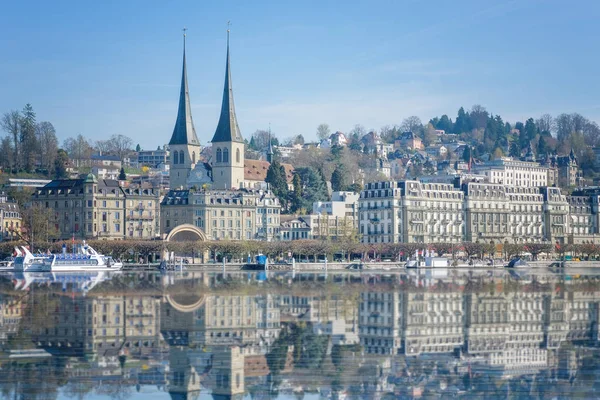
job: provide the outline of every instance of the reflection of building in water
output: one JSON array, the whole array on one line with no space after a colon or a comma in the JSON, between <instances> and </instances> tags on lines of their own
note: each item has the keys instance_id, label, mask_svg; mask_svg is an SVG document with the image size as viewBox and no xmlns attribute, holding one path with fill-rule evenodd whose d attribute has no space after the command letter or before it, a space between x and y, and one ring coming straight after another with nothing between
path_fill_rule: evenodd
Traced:
<instances>
[{"instance_id":1,"label":"reflection of building in water","mask_svg":"<svg viewBox=\"0 0 600 400\"><path fill-rule=\"evenodd\" d=\"M0 295L0 344L3 344L13 336L17 334L22 317L23 307L23 302L15 296Z\"/></svg>"},{"instance_id":2,"label":"reflection of building in water","mask_svg":"<svg viewBox=\"0 0 600 400\"><path fill-rule=\"evenodd\" d=\"M171 343L178 343L184 345L194 343L206 346L224 345L253 346L244 348L244 352L252 352L256 350L260 353L264 353L269 345L277 338L280 328L279 297L268 294L266 295L250 295L228 296L211 295L203 297L201 301L192 302L196 307L190 307L177 303L178 296L171 296L163 302L162 311L163 322L161 329L166 339Z\"/></svg>"},{"instance_id":3,"label":"reflection of building in water","mask_svg":"<svg viewBox=\"0 0 600 400\"><path fill-rule=\"evenodd\" d=\"M504 350L510 333L510 326L508 318L509 305L505 298L504 294L493 294L480 292L482 293L470 293L465 296L465 307L466 319L465 336L466 340L465 345L467 352L471 354L482 354Z\"/></svg>"},{"instance_id":4,"label":"reflection of building in water","mask_svg":"<svg viewBox=\"0 0 600 400\"><path fill-rule=\"evenodd\" d=\"M545 333L544 342L546 348L551 349L558 349L560 346L567 338L569 330L568 311L568 302L565 300L564 291L560 291L547 294L544 298L544 327Z\"/></svg>"},{"instance_id":5,"label":"reflection of building in water","mask_svg":"<svg viewBox=\"0 0 600 400\"><path fill-rule=\"evenodd\" d=\"M45 323L41 324L33 334L34 339L45 347L68 352L91 352L102 354L108 350L119 349L126 353L133 354L144 354L157 350L161 345L160 328L159 299L151 296L142 296L102 295L95 297L75 297L57 296L44 310Z\"/></svg>"},{"instance_id":6,"label":"reflection of building in water","mask_svg":"<svg viewBox=\"0 0 600 400\"><path fill-rule=\"evenodd\" d=\"M169 362L168 385L168 391L172 399L179 399L183 400L199 397L201 386L201 378L200 374L204 371L198 371L192 357L193 351L187 347L175 346L171 346L169 350Z\"/></svg>"},{"instance_id":7,"label":"reflection of building in water","mask_svg":"<svg viewBox=\"0 0 600 400\"><path fill-rule=\"evenodd\" d=\"M213 363L210 376L211 378L213 398L221 398L242 397L245 390L244 378L245 380L244 369L244 355L237 346L228 347L222 346L215 349L213 353Z\"/></svg>"},{"instance_id":8,"label":"reflection of building in water","mask_svg":"<svg viewBox=\"0 0 600 400\"><path fill-rule=\"evenodd\" d=\"M404 292L403 297L403 332L404 352L408 355L417 355L421 353L444 353L451 352L463 345L463 305L462 294L458 292L426 292L418 293Z\"/></svg>"},{"instance_id":9,"label":"reflection of building in water","mask_svg":"<svg viewBox=\"0 0 600 400\"><path fill-rule=\"evenodd\" d=\"M313 333L320 335L328 335L332 337L332 344L348 345L358 343L358 319L356 302L351 299L342 296L336 295L302 296L288 295L281 295L281 314L289 319L310 322L313 328Z\"/></svg>"},{"instance_id":10,"label":"reflection of building in water","mask_svg":"<svg viewBox=\"0 0 600 400\"><path fill-rule=\"evenodd\" d=\"M566 338L570 341L583 341L597 339L598 312L600 299L600 292L588 291L573 291L568 293L568 312L569 332Z\"/></svg>"},{"instance_id":11,"label":"reflection of building in water","mask_svg":"<svg viewBox=\"0 0 600 400\"><path fill-rule=\"evenodd\" d=\"M400 294L397 292L362 292L359 311L359 322L360 342L367 353L376 354L398 354L401 346L401 316L402 308L400 302Z\"/></svg>"}]
</instances>

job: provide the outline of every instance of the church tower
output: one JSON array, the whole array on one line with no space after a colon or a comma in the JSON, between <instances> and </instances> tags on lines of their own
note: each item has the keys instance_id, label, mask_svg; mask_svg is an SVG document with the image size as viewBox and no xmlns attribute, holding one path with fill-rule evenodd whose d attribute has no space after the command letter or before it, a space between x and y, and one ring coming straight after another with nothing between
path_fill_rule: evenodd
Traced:
<instances>
[{"instance_id":1,"label":"church tower","mask_svg":"<svg viewBox=\"0 0 600 400\"><path fill-rule=\"evenodd\" d=\"M188 87L185 50L186 34L184 28L183 67L177 118L173 133L169 143L170 153L170 189L176 189L180 188L187 189L187 179L190 172L195 166L199 158L201 149L199 141L196 134L191 112L191 106Z\"/></svg>"},{"instance_id":2,"label":"church tower","mask_svg":"<svg viewBox=\"0 0 600 400\"><path fill-rule=\"evenodd\" d=\"M244 187L244 154L245 144L240 132L235 112L231 78L229 43L229 28L227 31L227 48L225 78L224 88L221 112L219 122L212 140L212 167L213 189L238 189Z\"/></svg>"}]
</instances>

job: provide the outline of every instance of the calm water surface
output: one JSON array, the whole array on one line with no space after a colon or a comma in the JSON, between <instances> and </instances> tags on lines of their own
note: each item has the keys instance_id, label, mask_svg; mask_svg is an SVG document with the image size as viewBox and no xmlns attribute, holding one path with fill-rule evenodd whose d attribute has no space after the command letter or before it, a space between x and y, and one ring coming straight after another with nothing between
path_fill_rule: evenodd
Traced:
<instances>
[{"instance_id":1,"label":"calm water surface","mask_svg":"<svg viewBox=\"0 0 600 400\"><path fill-rule=\"evenodd\" d=\"M600 360L598 322L600 318L600 278L593 270L564 273L549 270L532 273L499 271L441 271L436 277L426 273L332 273L326 274L258 273L205 273L199 272L94 274L0 274L0 397L10 399L189 399L197 398L298 399L463 398L594 398L600 396Z\"/></svg>"}]
</instances>

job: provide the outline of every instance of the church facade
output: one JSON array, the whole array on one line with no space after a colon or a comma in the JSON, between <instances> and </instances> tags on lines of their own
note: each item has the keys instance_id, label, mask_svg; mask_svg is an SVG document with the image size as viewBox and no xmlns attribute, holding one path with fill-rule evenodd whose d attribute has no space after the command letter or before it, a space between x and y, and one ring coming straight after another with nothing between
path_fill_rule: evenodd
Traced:
<instances>
[{"instance_id":1,"label":"church facade","mask_svg":"<svg viewBox=\"0 0 600 400\"><path fill-rule=\"evenodd\" d=\"M169 145L171 150L170 190L161 203L161 211L165 213L161 218L161 234L166 237L171 230L180 225L189 224L203 231L206 237L215 240L273 240L279 237L279 216L281 208L279 201L264 185L264 181L258 182L257 177L265 175L251 173L258 169L257 165L248 166L244 157L245 143L240 131L236 116L232 89L229 35L228 30L224 87L220 117L211 142L212 146L210 160L200 160L201 147L193 123L188 85L185 52L185 35L184 43L183 68L177 118ZM252 175L247 179L246 175Z\"/></svg>"}]
</instances>

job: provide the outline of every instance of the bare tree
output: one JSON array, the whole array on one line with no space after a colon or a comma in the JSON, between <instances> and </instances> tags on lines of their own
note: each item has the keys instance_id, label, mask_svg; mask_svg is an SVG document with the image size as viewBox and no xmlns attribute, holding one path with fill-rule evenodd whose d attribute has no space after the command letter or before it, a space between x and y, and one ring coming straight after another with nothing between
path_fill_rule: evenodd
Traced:
<instances>
[{"instance_id":1,"label":"bare tree","mask_svg":"<svg viewBox=\"0 0 600 400\"><path fill-rule=\"evenodd\" d=\"M126 155L131 151L133 144L132 139L126 136L120 134L118 135L112 135L109 140L109 144L110 152L119 157L122 162Z\"/></svg>"},{"instance_id":2,"label":"bare tree","mask_svg":"<svg viewBox=\"0 0 600 400\"><path fill-rule=\"evenodd\" d=\"M359 139L366 134L366 130L364 126L360 124L356 124L353 128L349 133L349 136Z\"/></svg>"},{"instance_id":3,"label":"bare tree","mask_svg":"<svg viewBox=\"0 0 600 400\"><path fill-rule=\"evenodd\" d=\"M318 139L322 140L328 138L330 134L330 129L329 125L325 123L321 123L317 128L317 131L316 131Z\"/></svg>"},{"instance_id":4,"label":"bare tree","mask_svg":"<svg viewBox=\"0 0 600 400\"><path fill-rule=\"evenodd\" d=\"M11 137L4 137L0 142L0 167L5 168L10 168L13 164L13 159L14 155L12 150Z\"/></svg>"},{"instance_id":5,"label":"bare tree","mask_svg":"<svg viewBox=\"0 0 600 400\"><path fill-rule=\"evenodd\" d=\"M63 146L70 158L74 163L76 167L83 166L86 162L90 160L92 148L86 138L80 134L75 138L69 138L64 141Z\"/></svg>"},{"instance_id":6,"label":"bare tree","mask_svg":"<svg viewBox=\"0 0 600 400\"><path fill-rule=\"evenodd\" d=\"M411 116L409 117L404 119L401 125L400 124L400 129L404 132L412 132L416 134L420 134L421 133L423 129L423 125L419 117L415 116Z\"/></svg>"},{"instance_id":7,"label":"bare tree","mask_svg":"<svg viewBox=\"0 0 600 400\"><path fill-rule=\"evenodd\" d=\"M13 162L12 167L18 169L19 167L19 143L20 123L21 117L19 111L15 110L12 110L6 113L5 113L0 121L0 125L5 132L10 136L13 142Z\"/></svg>"},{"instance_id":8,"label":"bare tree","mask_svg":"<svg viewBox=\"0 0 600 400\"><path fill-rule=\"evenodd\" d=\"M555 131L556 126L553 117L549 114L544 114L537 119L535 123L536 125L539 129L541 133L546 132L547 132L551 133Z\"/></svg>"},{"instance_id":9,"label":"bare tree","mask_svg":"<svg viewBox=\"0 0 600 400\"><path fill-rule=\"evenodd\" d=\"M111 149L110 142L109 140L99 140L94 143L94 149L97 153L102 155L103 154L105 155L109 153Z\"/></svg>"},{"instance_id":10,"label":"bare tree","mask_svg":"<svg viewBox=\"0 0 600 400\"><path fill-rule=\"evenodd\" d=\"M385 142L389 143L393 143L394 141L397 137L400 132L399 133L400 129L397 125L392 126L388 125L384 126L380 129L380 136Z\"/></svg>"},{"instance_id":11,"label":"bare tree","mask_svg":"<svg viewBox=\"0 0 600 400\"><path fill-rule=\"evenodd\" d=\"M36 124L36 134L39 147L39 158L41 167L49 171L52 169L58 150L58 142L55 129L51 123L46 121Z\"/></svg>"}]
</instances>

